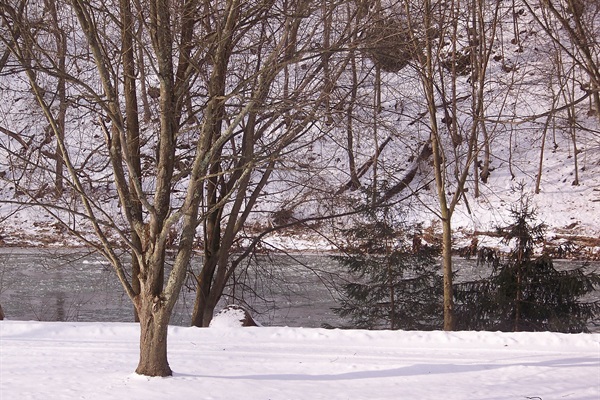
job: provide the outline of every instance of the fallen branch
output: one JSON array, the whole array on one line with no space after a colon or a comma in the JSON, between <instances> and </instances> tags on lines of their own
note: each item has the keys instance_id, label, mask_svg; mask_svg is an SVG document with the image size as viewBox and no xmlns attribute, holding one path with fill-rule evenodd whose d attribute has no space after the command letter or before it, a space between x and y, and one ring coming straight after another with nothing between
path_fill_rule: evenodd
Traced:
<instances>
[{"instance_id":1,"label":"fallen branch","mask_svg":"<svg viewBox=\"0 0 600 400\"><path fill-rule=\"evenodd\" d=\"M418 168L420 163L428 158L432 155L432 151L428 141L422 146L421 151L416 159L411 166L411 167L401 180L384 194L379 201L379 203L383 203L387 201L399 193L407 187L412 181L416 175Z\"/></svg>"},{"instance_id":2,"label":"fallen branch","mask_svg":"<svg viewBox=\"0 0 600 400\"><path fill-rule=\"evenodd\" d=\"M24 149L28 150L30 146L30 143L26 142L21 136L21 135L8 129L1 126L0 127L0 132L4 133L5 134L11 138L19 142Z\"/></svg>"},{"instance_id":3,"label":"fallen branch","mask_svg":"<svg viewBox=\"0 0 600 400\"><path fill-rule=\"evenodd\" d=\"M392 140L392 136L388 136L384 141L378 148L376 153L365 162L358 170L355 177L359 178L366 174L371 167L375 162L379 156L383 151L386 145ZM352 180L350 180L341 187L335 194L337 195L341 194L350 189L355 188Z\"/></svg>"}]
</instances>

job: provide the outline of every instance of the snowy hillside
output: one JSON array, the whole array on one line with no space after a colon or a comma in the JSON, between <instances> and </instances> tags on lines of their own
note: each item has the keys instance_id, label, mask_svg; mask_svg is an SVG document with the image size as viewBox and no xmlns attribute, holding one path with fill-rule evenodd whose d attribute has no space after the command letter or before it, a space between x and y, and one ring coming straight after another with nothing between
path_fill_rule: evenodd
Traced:
<instances>
[{"instance_id":1,"label":"snowy hillside","mask_svg":"<svg viewBox=\"0 0 600 400\"><path fill-rule=\"evenodd\" d=\"M262 75L272 65L260 63L283 55L272 52L288 33L279 29L293 13L280 13L279 9L240 7L239 13L264 12L268 19L245 19L226 65L223 97L228 99L218 126L234 135L218 150L221 157L213 166L222 173L221 224L226 225L236 196L242 133L256 128L255 159L243 204L250 204L234 244L241 247L270 229L298 220L343 214L392 187L404 186L387 199L396 202L408 220L439 235L439 208L431 157L419 157L434 132L430 118L437 122L445 149L446 195L453 196L463 167L468 174L453 219L455 247L469 245L472 235L479 235L480 245L497 246L497 239L488 234L507 222L508 211L520 198L519 184L537 209L540 222L546 222L550 247L572 242L583 248L579 256L600 257L600 144L598 106L593 104L596 74L585 55L597 60L598 5L593 1L574 12L561 1L555 15L541 1L481 2L478 22L467 14L472 10L433 7L436 38L430 40L435 49L434 104L427 103L423 85L424 64L415 53L424 51L423 45L392 66L381 63L396 54L398 37L410 19L406 6L422 13L421 2L389 0L365 7L313 4L297 22L295 58ZM122 237L130 231L118 195L109 158L110 129L119 129L126 117L109 116L106 92L72 10L63 6L53 22L68 35L63 72L53 62L57 46L53 29L37 30L36 18L46 18L47 8L30 6L25 22L6 11L1 34L14 38L0 44L4 60L0 68L0 244L8 246L53 245L78 245L95 236L78 193L83 189L105 234L125 248ZM138 20L140 35L133 44L139 50L136 112L140 113L140 193L151 200L144 204L144 215L151 215L153 194L160 168L158 156L161 110L158 67L147 26ZM189 69L189 92L184 96L173 157L175 161L169 205L174 213L181 205L190 180L189 175L209 103L214 49L208 46L196 48L198 70ZM262 238L269 244L288 249L331 248L329 224L308 224L309 228L275 231ZM124 85L118 20L107 7L96 20L106 34L104 46L117 88ZM74 169L68 174L57 160L58 145L39 101L40 97L57 121L62 114L68 158ZM243 106L255 100L257 74L272 80L262 103L251 117L240 114ZM215 8L207 23L195 25L197 43L211 38L210 25L224 16ZM578 43L568 29L578 21L584 25L590 42ZM39 37L39 48L28 49L20 34L25 26ZM54 169L61 169L66 191L56 198ZM274 154L268 152L291 131L298 135ZM15 55L31 52L33 75L27 75L27 63ZM135 175L130 160L120 159L126 177ZM423 29L417 17L410 33L420 40ZM173 56L186 50L186 43L173 42ZM470 131L474 133L474 159L468 158ZM69 84L61 89L60 74L67 74ZM200 248L203 244L201 223L197 233ZM273 169L263 188L258 182ZM334 223L344 227L348 220L340 218ZM173 244L180 232L173 226ZM324 55L321 50L330 45L334 49ZM475 112L478 100L483 102L482 110ZM490 177L480 178L485 168ZM80 238L67 233L72 228ZM264 43L253 40L260 34Z\"/></svg>"}]
</instances>

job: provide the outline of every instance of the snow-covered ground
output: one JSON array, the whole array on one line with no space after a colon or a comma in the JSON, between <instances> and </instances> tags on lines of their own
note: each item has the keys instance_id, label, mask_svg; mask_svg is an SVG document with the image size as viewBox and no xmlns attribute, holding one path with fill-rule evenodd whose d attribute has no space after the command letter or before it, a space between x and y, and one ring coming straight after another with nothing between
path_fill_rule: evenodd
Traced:
<instances>
[{"instance_id":1,"label":"snow-covered ground","mask_svg":"<svg viewBox=\"0 0 600 400\"><path fill-rule=\"evenodd\" d=\"M312 399L395 399L542 400L559 399L598 400L600 396L600 334L457 332L426 332L335 330L296 328L233 328L228 325L203 329L171 327L169 334L169 360L174 373L173 378L148 378L134 374L138 355L139 325L123 323L75 323L2 321L0 325L0 396L2 400L47 399L146 399Z\"/></svg>"}]
</instances>

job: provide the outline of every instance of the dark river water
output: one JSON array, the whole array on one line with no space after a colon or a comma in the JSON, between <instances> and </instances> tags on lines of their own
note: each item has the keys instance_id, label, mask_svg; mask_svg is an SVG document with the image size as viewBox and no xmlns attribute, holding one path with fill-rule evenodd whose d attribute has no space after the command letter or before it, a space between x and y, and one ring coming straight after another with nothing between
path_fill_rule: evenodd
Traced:
<instances>
[{"instance_id":1,"label":"dark river water","mask_svg":"<svg viewBox=\"0 0 600 400\"><path fill-rule=\"evenodd\" d=\"M83 251L0 248L0 301L7 319L18 320L62 321L109 321L126 322L133 321L132 305L116 278L109 265L100 255ZM237 279L245 279L244 285L252 289L243 294L244 300L253 307L252 314L258 322L266 326L320 327L324 325L343 326L348 324L334 313L330 308L337 306L335 284L343 281L339 265L329 257L322 255L303 255L291 257L284 255L258 258ZM171 321L175 325L189 326L195 293L191 278L183 289ZM477 266L471 261L457 259L454 264L458 279L477 278L486 275L486 271ZM556 261L557 268L567 268L576 264L566 261ZM195 258L191 266L193 271L199 264L200 258ZM593 331L600 331L600 326L590 326ZM600 269L600 262L589 267ZM237 298L243 295L238 292Z\"/></svg>"},{"instance_id":2,"label":"dark river water","mask_svg":"<svg viewBox=\"0 0 600 400\"><path fill-rule=\"evenodd\" d=\"M7 319L51 321L113 321L124 322L133 321L132 305L108 263L100 255L82 251L5 248L0 250L0 301ZM235 294L252 305L254 318L262 325L320 327L324 324L343 325L343 321L330 310L337 305L333 285L339 269L329 257L304 255L299 257L277 256L257 260L238 279L245 279L244 284L251 289ZM171 321L175 325L189 325L194 302L195 290L192 279L188 279L183 289ZM195 258L190 268L197 267L202 259Z\"/></svg>"}]
</instances>

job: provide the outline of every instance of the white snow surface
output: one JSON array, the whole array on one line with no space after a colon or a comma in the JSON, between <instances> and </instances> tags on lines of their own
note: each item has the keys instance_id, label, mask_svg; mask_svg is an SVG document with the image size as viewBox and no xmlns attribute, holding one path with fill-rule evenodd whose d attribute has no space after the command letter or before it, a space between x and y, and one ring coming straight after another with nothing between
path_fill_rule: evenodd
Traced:
<instances>
[{"instance_id":1,"label":"white snow surface","mask_svg":"<svg viewBox=\"0 0 600 400\"><path fill-rule=\"evenodd\" d=\"M138 359L139 325L131 323L86 323L1 321L0 326L0 396L1 400L50 399L266 399L465 399L474 400L563 399L598 400L600 396L600 334L453 332L334 330L280 327L274 328L203 328L169 327L169 361L175 376L168 378L148 378L134 373Z\"/></svg>"}]
</instances>

